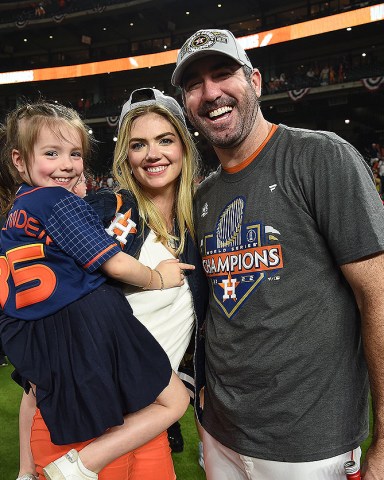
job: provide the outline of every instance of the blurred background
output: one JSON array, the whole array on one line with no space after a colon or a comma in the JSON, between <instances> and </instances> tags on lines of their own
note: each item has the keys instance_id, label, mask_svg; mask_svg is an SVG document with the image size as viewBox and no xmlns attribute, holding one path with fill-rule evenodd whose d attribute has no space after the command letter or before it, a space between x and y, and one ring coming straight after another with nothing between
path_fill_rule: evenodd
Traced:
<instances>
[{"instance_id":1,"label":"blurred background","mask_svg":"<svg viewBox=\"0 0 384 480\"><path fill-rule=\"evenodd\" d=\"M383 32L384 4L376 1L333 0L329 1L307 0L240 0L133 0L124 2L119 0L45 0L38 2L0 0L0 120L24 98L35 99L40 97L70 105L79 110L100 144L91 166L99 183L110 172L118 117L122 105L133 89L146 86L155 87L181 100L180 92L170 85L170 80L178 49L195 30L202 28L229 28L243 44L254 66L260 69L263 77L262 109L268 121L293 126L334 131L350 142L370 161L384 143L384 37ZM217 162L214 152L196 132L196 141L203 155L205 174L216 167Z\"/></svg>"},{"instance_id":2,"label":"blurred background","mask_svg":"<svg viewBox=\"0 0 384 480\"><path fill-rule=\"evenodd\" d=\"M199 28L230 29L245 48L254 66L260 69L263 79L263 92L261 103L264 115L269 121L299 127L334 131L357 148L374 171L378 191L384 196L384 4L377 1L334 0L329 1L307 0L129 0L45 0L38 2L0 0L0 123L10 110L26 99L33 100L41 98L66 104L78 110L99 143L92 162L87 188L114 187L111 168L119 115L122 106L134 88L155 87L174 97L182 104L180 91L169 84L178 50L189 36ZM0 480L8 480L16 476L18 460L17 415L21 390L10 380L11 366L0 371ZM185 480L204 479L204 473L198 464L197 437L192 410L181 420L185 441L184 455L174 457L178 478ZM208 175L218 164L214 151L190 125L203 159L203 176Z\"/></svg>"}]
</instances>

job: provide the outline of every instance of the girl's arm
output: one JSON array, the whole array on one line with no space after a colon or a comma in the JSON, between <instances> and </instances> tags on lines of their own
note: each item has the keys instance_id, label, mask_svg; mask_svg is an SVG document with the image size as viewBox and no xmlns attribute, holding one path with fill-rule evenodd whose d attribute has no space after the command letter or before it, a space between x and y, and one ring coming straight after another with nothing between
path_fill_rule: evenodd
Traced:
<instances>
[{"instance_id":1,"label":"girl's arm","mask_svg":"<svg viewBox=\"0 0 384 480\"><path fill-rule=\"evenodd\" d=\"M164 285L162 288L160 276L155 272L144 266L132 257L130 261L120 255L116 255L112 260L108 265L105 264L101 267L105 274L126 283L150 289L169 288L179 286L184 283L181 277L183 274L182 270L191 269L192 267L185 264L181 264L174 260L168 264L162 262L155 268L162 274ZM90 196L85 199L97 213L104 226L109 226L115 215L119 211L120 207L118 199L122 199L122 195L117 195L111 192L105 192ZM128 212L134 211L133 217L129 216L130 219L134 220L134 226L139 222L138 215L134 200L130 196ZM137 235L137 230L136 233L130 233L130 235Z\"/></svg>"},{"instance_id":2,"label":"girl's arm","mask_svg":"<svg viewBox=\"0 0 384 480\"><path fill-rule=\"evenodd\" d=\"M98 215L91 206L71 193L62 191L61 187L56 193L58 199L53 201L55 206L54 211L45 225L51 239L56 243L58 247L82 265L87 265L91 262L95 268L99 268L108 276L121 282L149 289L159 289L176 287L184 284L184 275L183 270L194 269L192 265L181 263L177 259L168 260L161 262L154 271L142 264L135 258L126 253L122 252L118 246L105 231Z\"/></svg>"},{"instance_id":3,"label":"girl's arm","mask_svg":"<svg viewBox=\"0 0 384 480\"><path fill-rule=\"evenodd\" d=\"M192 265L180 262L176 259L172 259L161 261L153 271L150 267L144 265L133 257L120 251L104 263L100 267L106 275L124 283L138 286L150 290L177 287L184 284L184 270L192 270L196 267Z\"/></svg>"}]
</instances>

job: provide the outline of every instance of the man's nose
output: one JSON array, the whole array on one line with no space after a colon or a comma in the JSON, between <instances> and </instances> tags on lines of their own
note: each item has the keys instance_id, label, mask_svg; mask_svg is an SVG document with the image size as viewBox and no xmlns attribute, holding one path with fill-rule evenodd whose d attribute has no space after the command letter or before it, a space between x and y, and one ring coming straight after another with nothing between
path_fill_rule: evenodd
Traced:
<instances>
[{"instance_id":1,"label":"man's nose","mask_svg":"<svg viewBox=\"0 0 384 480\"><path fill-rule=\"evenodd\" d=\"M205 78L203 81L203 100L205 101L212 102L214 101L222 95L222 92L219 83L210 78Z\"/></svg>"}]
</instances>

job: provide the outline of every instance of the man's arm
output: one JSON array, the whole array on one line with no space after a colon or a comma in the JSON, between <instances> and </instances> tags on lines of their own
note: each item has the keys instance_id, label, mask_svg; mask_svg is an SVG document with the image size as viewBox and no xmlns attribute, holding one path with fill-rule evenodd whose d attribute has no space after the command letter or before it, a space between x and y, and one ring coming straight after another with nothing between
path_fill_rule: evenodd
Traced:
<instances>
[{"instance_id":1,"label":"man's arm","mask_svg":"<svg viewBox=\"0 0 384 480\"><path fill-rule=\"evenodd\" d=\"M384 252L380 254L341 266L342 272L353 290L361 315L361 323L363 346L368 368L374 415L374 425L373 440L363 467L363 480L384 480L384 297L380 292L384 279Z\"/></svg>"}]
</instances>

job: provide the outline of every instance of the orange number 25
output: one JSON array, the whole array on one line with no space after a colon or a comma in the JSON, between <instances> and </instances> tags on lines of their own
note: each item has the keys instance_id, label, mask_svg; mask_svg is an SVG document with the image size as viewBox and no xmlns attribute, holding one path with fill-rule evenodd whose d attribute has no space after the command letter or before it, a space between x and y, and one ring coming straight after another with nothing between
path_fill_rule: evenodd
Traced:
<instances>
[{"instance_id":1,"label":"orange number 25","mask_svg":"<svg viewBox=\"0 0 384 480\"><path fill-rule=\"evenodd\" d=\"M15 302L17 310L18 309L46 300L51 295L55 288L56 284L56 276L52 269L45 265L38 263L26 266L22 266L23 262L45 258L43 245L39 244L31 244L25 246L12 249L7 252L6 257L0 257L0 303L3 308L9 296L9 287L7 282L10 274L12 275L16 288L32 281L39 282L37 286L32 286L16 293L16 297Z\"/></svg>"}]
</instances>

